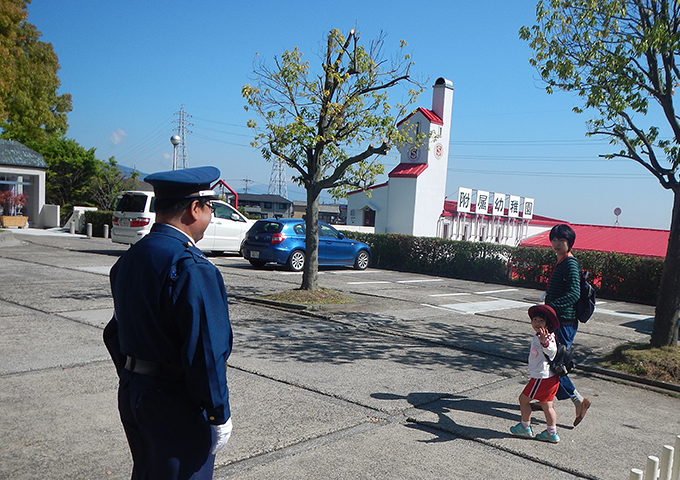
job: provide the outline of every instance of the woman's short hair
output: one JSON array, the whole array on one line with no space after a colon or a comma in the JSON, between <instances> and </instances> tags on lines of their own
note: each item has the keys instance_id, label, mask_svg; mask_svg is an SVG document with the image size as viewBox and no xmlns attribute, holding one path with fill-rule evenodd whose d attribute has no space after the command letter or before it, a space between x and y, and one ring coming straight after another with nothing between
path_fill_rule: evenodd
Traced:
<instances>
[{"instance_id":1,"label":"woman's short hair","mask_svg":"<svg viewBox=\"0 0 680 480\"><path fill-rule=\"evenodd\" d=\"M574 231L569 225L564 224L560 224L553 227L550 232L549 237L551 241L555 239L562 239L566 240L569 250L572 248L576 238L576 235Z\"/></svg>"}]
</instances>

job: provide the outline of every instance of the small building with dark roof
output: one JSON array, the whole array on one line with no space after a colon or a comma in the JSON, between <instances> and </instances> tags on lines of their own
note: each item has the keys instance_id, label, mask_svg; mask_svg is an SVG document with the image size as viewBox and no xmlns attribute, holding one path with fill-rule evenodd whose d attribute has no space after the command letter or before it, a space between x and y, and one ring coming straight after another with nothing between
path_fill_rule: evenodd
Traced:
<instances>
[{"instance_id":1,"label":"small building with dark roof","mask_svg":"<svg viewBox=\"0 0 680 480\"><path fill-rule=\"evenodd\" d=\"M45 204L46 171L48 166L44 159L40 154L18 142L10 140L0 140L0 191L10 190L15 194L26 194L27 202L22 210L22 214L28 217L30 226L42 227L46 225L41 215Z\"/></svg>"},{"instance_id":2,"label":"small building with dark roof","mask_svg":"<svg viewBox=\"0 0 680 480\"><path fill-rule=\"evenodd\" d=\"M319 205L318 219L319 221L331 224L344 224L346 220L346 214L347 210L346 205L336 204L320 204ZM307 201L293 201L294 214L291 217L303 219L306 217L307 205Z\"/></svg>"},{"instance_id":3,"label":"small building with dark roof","mask_svg":"<svg viewBox=\"0 0 680 480\"><path fill-rule=\"evenodd\" d=\"M255 194L239 193L238 198L238 205L244 207L245 212L250 215L260 218L288 218L293 216L293 203L280 195L264 194Z\"/></svg>"}]
</instances>

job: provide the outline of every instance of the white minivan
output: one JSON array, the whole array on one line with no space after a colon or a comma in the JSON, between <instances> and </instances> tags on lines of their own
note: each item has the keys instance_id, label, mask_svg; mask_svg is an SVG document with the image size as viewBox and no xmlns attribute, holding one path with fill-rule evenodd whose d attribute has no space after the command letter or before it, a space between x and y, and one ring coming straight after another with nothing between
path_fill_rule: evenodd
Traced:
<instances>
[{"instance_id":1,"label":"white minivan","mask_svg":"<svg viewBox=\"0 0 680 480\"><path fill-rule=\"evenodd\" d=\"M111 236L113 242L125 244L133 244L150 232L151 227L155 221L154 202L154 193L147 191L128 191L118 197L113 214ZM203 239L196 244L203 251L219 253L224 252L239 252L241 243L247 232L254 222L246 218L231 205L222 201L214 200L215 211L212 215L211 221L205 232Z\"/></svg>"}]
</instances>

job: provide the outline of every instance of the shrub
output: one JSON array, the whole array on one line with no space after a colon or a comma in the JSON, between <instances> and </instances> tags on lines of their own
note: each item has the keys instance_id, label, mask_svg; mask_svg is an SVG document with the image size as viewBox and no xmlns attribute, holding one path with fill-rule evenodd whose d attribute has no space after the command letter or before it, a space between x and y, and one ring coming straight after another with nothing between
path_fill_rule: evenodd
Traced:
<instances>
[{"instance_id":1,"label":"shrub","mask_svg":"<svg viewBox=\"0 0 680 480\"><path fill-rule=\"evenodd\" d=\"M109 233L112 225L112 219L113 211L106 211L98 210L96 211L86 211L84 214L84 224L91 223L92 225L92 232L93 236L99 237L103 237L103 232L105 224L109 226Z\"/></svg>"},{"instance_id":2,"label":"shrub","mask_svg":"<svg viewBox=\"0 0 680 480\"><path fill-rule=\"evenodd\" d=\"M367 243L371 248L373 266L392 270L423 273L461 279L524 286L542 289L546 287L555 263L555 255L551 248L529 247L515 247L486 243L445 240L440 238L418 237L396 234L369 234L343 230L346 237ZM573 250L583 268L589 272L589 280L596 289L598 296L655 305L663 267L663 259L606 252L583 251Z\"/></svg>"}]
</instances>

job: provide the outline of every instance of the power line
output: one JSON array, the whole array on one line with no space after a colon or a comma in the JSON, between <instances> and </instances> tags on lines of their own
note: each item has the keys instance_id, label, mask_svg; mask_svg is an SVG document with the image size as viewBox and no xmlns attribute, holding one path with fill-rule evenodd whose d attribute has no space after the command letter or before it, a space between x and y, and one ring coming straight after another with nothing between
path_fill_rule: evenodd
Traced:
<instances>
[{"instance_id":1,"label":"power line","mask_svg":"<svg viewBox=\"0 0 680 480\"><path fill-rule=\"evenodd\" d=\"M525 156L517 155L513 156L505 155L457 155L449 155L449 159L471 160L492 161L515 161L538 162L630 162L630 160L621 158L606 159L601 157L587 157L583 156L567 157Z\"/></svg>"},{"instance_id":2,"label":"power line","mask_svg":"<svg viewBox=\"0 0 680 480\"><path fill-rule=\"evenodd\" d=\"M492 174L497 176L508 175L512 176L516 175L529 176L556 177L569 178L600 178L623 179L646 179L651 177L649 175L637 174L631 174L611 173L607 172L603 173L586 173L564 172L548 172L526 171L510 171L488 170L459 169L455 168L448 168L446 171L458 173L485 174Z\"/></svg>"}]
</instances>

